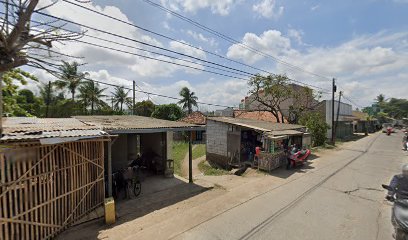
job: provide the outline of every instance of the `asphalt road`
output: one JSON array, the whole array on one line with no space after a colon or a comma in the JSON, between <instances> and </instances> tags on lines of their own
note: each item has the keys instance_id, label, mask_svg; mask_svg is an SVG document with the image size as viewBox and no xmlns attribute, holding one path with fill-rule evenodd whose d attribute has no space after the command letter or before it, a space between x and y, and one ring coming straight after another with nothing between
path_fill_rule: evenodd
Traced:
<instances>
[{"instance_id":1,"label":"asphalt road","mask_svg":"<svg viewBox=\"0 0 408 240\"><path fill-rule=\"evenodd\" d=\"M408 155L401 150L401 132L390 136L378 133L352 144L345 145L343 150L339 151L330 158L330 163L303 177L297 179L233 208L190 229L175 237L175 239L267 239L314 240L319 239L344 240L348 239L369 240L377 239L382 240L392 239L392 229L390 218L391 205L384 201L385 192L381 187L381 183L388 183L393 175L400 172L401 165L408 162Z\"/></svg>"}]
</instances>

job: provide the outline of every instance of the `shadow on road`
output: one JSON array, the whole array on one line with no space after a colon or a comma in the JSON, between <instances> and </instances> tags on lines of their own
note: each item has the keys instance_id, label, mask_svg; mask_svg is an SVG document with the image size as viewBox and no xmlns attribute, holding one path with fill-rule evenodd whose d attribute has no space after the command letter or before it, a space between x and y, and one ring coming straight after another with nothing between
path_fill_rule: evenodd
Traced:
<instances>
[{"instance_id":1,"label":"shadow on road","mask_svg":"<svg viewBox=\"0 0 408 240\"><path fill-rule=\"evenodd\" d=\"M116 223L109 226L105 225L103 218L99 219L73 227L67 230L58 236L57 239L99 239L101 231L110 229L121 225L156 211L195 196L211 189L211 187L204 187L199 185L187 183L177 178L166 179L162 177L150 178L152 179L147 178L142 185L142 193L138 198L124 200L122 199L115 200L116 216Z\"/></svg>"}]
</instances>

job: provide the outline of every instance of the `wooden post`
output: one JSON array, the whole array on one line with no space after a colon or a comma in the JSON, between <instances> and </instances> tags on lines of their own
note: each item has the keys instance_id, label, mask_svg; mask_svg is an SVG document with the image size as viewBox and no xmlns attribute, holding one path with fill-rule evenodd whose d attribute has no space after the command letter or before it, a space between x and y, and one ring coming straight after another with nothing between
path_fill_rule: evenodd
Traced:
<instances>
[{"instance_id":1,"label":"wooden post","mask_svg":"<svg viewBox=\"0 0 408 240\"><path fill-rule=\"evenodd\" d=\"M50 103L51 87L51 81L49 81L48 86L47 98L46 107L46 113L45 115L47 119L49 116L49 107Z\"/></svg>"},{"instance_id":2,"label":"wooden post","mask_svg":"<svg viewBox=\"0 0 408 240\"><path fill-rule=\"evenodd\" d=\"M112 197L112 141L109 141L108 144L108 175L108 197Z\"/></svg>"},{"instance_id":3,"label":"wooden post","mask_svg":"<svg viewBox=\"0 0 408 240\"><path fill-rule=\"evenodd\" d=\"M4 73L2 72L0 72L0 137L2 137L3 127L2 121L3 109L3 96L2 92L3 78Z\"/></svg>"},{"instance_id":4,"label":"wooden post","mask_svg":"<svg viewBox=\"0 0 408 240\"><path fill-rule=\"evenodd\" d=\"M192 131L189 131L189 183L193 183L192 168Z\"/></svg>"},{"instance_id":5,"label":"wooden post","mask_svg":"<svg viewBox=\"0 0 408 240\"><path fill-rule=\"evenodd\" d=\"M136 84L134 80L133 82L133 100L132 111L132 115L135 115L135 84Z\"/></svg>"}]
</instances>

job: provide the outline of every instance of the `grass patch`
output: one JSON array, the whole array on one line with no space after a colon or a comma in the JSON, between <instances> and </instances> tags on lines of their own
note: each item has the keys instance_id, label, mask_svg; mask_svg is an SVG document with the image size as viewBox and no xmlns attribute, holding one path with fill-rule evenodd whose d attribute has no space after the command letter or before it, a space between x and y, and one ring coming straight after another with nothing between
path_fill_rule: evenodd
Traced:
<instances>
[{"instance_id":1,"label":"grass patch","mask_svg":"<svg viewBox=\"0 0 408 240\"><path fill-rule=\"evenodd\" d=\"M204 144L196 144L194 149L193 150L193 155L192 153L193 157L192 158L193 160L199 158L203 156L205 156L206 152L206 145Z\"/></svg>"},{"instance_id":2,"label":"grass patch","mask_svg":"<svg viewBox=\"0 0 408 240\"><path fill-rule=\"evenodd\" d=\"M209 165L207 161L203 160L205 161L201 161L198 165L199 170L205 175L216 176L225 175L229 175L230 173L230 172L223 169L216 168Z\"/></svg>"},{"instance_id":3,"label":"grass patch","mask_svg":"<svg viewBox=\"0 0 408 240\"><path fill-rule=\"evenodd\" d=\"M172 159L174 160L174 172L181 177L183 160L186 155L188 151L188 143L184 142L173 142L171 158Z\"/></svg>"}]
</instances>

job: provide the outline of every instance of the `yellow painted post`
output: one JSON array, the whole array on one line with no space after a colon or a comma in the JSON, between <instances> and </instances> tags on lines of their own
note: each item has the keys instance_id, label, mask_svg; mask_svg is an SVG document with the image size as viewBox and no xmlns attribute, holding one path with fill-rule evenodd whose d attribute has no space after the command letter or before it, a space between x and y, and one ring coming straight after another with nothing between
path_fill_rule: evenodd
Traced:
<instances>
[{"instance_id":1,"label":"yellow painted post","mask_svg":"<svg viewBox=\"0 0 408 240\"><path fill-rule=\"evenodd\" d=\"M116 220L115 211L115 203L113 197L109 197L111 198L106 198L104 203L105 207L105 223L108 224L114 224Z\"/></svg>"}]
</instances>

